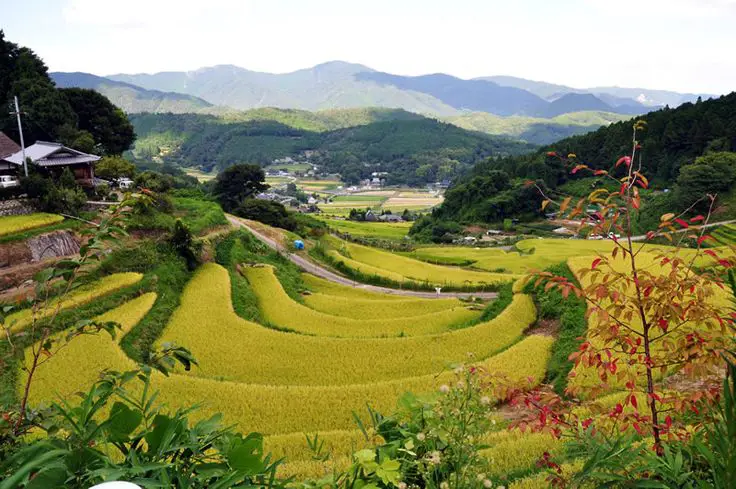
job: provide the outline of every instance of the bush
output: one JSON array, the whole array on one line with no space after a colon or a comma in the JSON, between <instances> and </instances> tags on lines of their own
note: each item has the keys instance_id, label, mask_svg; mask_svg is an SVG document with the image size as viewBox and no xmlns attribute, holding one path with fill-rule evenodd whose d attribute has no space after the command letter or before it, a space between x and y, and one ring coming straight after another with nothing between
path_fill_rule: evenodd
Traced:
<instances>
[{"instance_id":1,"label":"bush","mask_svg":"<svg viewBox=\"0 0 736 489\"><path fill-rule=\"evenodd\" d=\"M297 230L297 222L295 218L289 214L285 207L279 203L267 200L253 199L247 199L235 210L235 214L240 217L258 221L268 225L292 231Z\"/></svg>"}]
</instances>

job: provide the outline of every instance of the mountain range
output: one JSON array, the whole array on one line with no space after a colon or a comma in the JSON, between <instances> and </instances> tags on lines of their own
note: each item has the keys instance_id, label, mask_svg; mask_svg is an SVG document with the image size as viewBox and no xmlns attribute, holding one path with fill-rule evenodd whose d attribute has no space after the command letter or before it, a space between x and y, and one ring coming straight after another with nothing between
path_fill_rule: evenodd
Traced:
<instances>
[{"instance_id":1,"label":"mountain range","mask_svg":"<svg viewBox=\"0 0 736 489\"><path fill-rule=\"evenodd\" d=\"M441 73L418 76L403 76L381 72L360 64L333 61L285 74L262 73L230 65L221 65L188 72L163 72L152 74L118 74L102 77L81 73L51 73L58 86L80 86L100 91L128 112L204 112L217 113L230 109L243 110L265 107L300 109L312 111L327 109L377 107L398 108L417 113L438 116L458 116L468 112L483 112L500 116L519 116L550 118L573 112L594 111L634 115L665 105L676 106L699 97L710 98L708 94L687 94L657 90L604 87L581 89L512 77L487 77L468 80Z\"/></svg>"}]
</instances>

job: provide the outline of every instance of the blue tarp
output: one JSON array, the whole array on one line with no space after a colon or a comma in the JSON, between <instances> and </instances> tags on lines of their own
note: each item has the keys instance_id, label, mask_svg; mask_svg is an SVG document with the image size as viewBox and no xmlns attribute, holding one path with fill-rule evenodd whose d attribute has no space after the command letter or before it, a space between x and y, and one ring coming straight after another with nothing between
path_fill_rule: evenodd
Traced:
<instances>
[{"instance_id":1,"label":"blue tarp","mask_svg":"<svg viewBox=\"0 0 736 489\"><path fill-rule=\"evenodd\" d=\"M303 250L304 248L304 242L301 240L296 240L295 239L294 244L295 249L299 250Z\"/></svg>"}]
</instances>

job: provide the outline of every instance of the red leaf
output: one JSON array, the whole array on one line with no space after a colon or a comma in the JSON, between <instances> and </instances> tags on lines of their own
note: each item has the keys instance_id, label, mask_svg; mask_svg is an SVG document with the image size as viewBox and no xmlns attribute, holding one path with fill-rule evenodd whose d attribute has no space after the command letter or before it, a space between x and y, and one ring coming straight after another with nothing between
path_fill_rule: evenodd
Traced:
<instances>
[{"instance_id":1,"label":"red leaf","mask_svg":"<svg viewBox=\"0 0 736 489\"><path fill-rule=\"evenodd\" d=\"M552 151L548 152L547 151L547 156L550 157L556 157L558 156L556 152Z\"/></svg>"},{"instance_id":2,"label":"red leaf","mask_svg":"<svg viewBox=\"0 0 736 489\"><path fill-rule=\"evenodd\" d=\"M732 266L732 265L729 261L724 259L717 260L720 265L726 268L731 268Z\"/></svg>"},{"instance_id":3,"label":"red leaf","mask_svg":"<svg viewBox=\"0 0 736 489\"><path fill-rule=\"evenodd\" d=\"M676 222L682 227L685 228L689 228L689 224L685 221L679 218L676 218L675 221Z\"/></svg>"},{"instance_id":4,"label":"red leaf","mask_svg":"<svg viewBox=\"0 0 736 489\"><path fill-rule=\"evenodd\" d=\"M702 215L698 215L690 219L690 223L694 223L698 222L706 220L704 219L706 218Z\"/></svg>"},{"instance_id":5,"label":"red leaf","mask_svg":"<svg viewBox=\"0 0 736 489\"><path fill-rule=\"evenodd\" d=\"M703 251L705 252L704 253L717 259L718 257L716 253L712 250L708 249Z\"/></svg>"},{"instance_id":6,"label":"red leaf","mask_svg":"<svg viewBox=\"0 0 736 489\"><path fill-rule=\"evenodd\" d=\"M592 262L591 267L592 270L596 269L596 268L600 263L602 260L601 258L597 258Z\"/></svg>"},{"instance_id":7,"label":"red leaf","mask_svg":"<svg viewBox=\"0 0 736 489\"><path fill-rule=\"evenodd\" d=\"M596 170L594 173L594 175L598 176L599 175L604 175L608 173L607 171L603 170Z\"/></svg>"},{"instance_id":8,"label":"red leaf","mask_svg":"<svg viewBox=\"0 0 736 489\"><path fill-rule=\"evenodd\" d=\"M668 323L665 319L661 318L658 321L658 323L661 329L665 332L666 332L668 327Z\"/></svg>"},{"instance_id":9,"label":"red leaf","mask_svg":"<svg viewBox=\"0 0 736 489\"><path fill-rule=\"evenodd\" d=\"M706 234L699 237L696 244L701 245L704 241L709 240L713 240L713 237L709 235Z\"/></svg>"},{"instance_id":10,"label":"red leaf","mask_svg":"<svg viewBox=\"0 0 736 489\"><path fill-rule=\"evenodd\" d=\"M622 163L626 165L626 166L630 166L631 162L631 158L629 156L625 156L618 159L615 165L617 167L621 165Z\"/></svg>"}]
</instances>

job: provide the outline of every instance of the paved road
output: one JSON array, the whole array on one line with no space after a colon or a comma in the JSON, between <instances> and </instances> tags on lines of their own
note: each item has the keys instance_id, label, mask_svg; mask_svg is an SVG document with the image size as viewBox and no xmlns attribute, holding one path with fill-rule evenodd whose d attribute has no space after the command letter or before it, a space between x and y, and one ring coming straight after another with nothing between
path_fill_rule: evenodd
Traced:
<instances>
[{"instance_id":1,"label":"paved road","mask_svg":"<svg viewBox=\"0 0 736 489\"><path fill-rule=\"evenodd\" d=\"M736 223L736 220L728 220L719 222L709 223L703 226L699 226L699 228L709 228L723 225L732 224ZM633 236L631 241L643 241L647 240L646 235L642 235L638 236ZM681 233L686 232L691 230L689 229L679 229L673 233Z\"/></svg>"},{"instance_id":2,"label":"paved road","mask_svg":"<svg viewBox=\"0 0 736 489\"><path fill-rule=\"evenodd\" d=\"M365 284L348 279L312 262L297 254L289 252L279 243L257 231L235 216L227 214L228 221L235 226L245 228L268 246L284 255L293 263L303 270L307 272L332 282L372 292L424 298L449 298L456 297L460 298L475 297L483 299L496 299L498 294L494 292L481 292L469 293L443 292L439 295L435 293L407 290L393 289Z\"/></svg>"}]
</instances>

